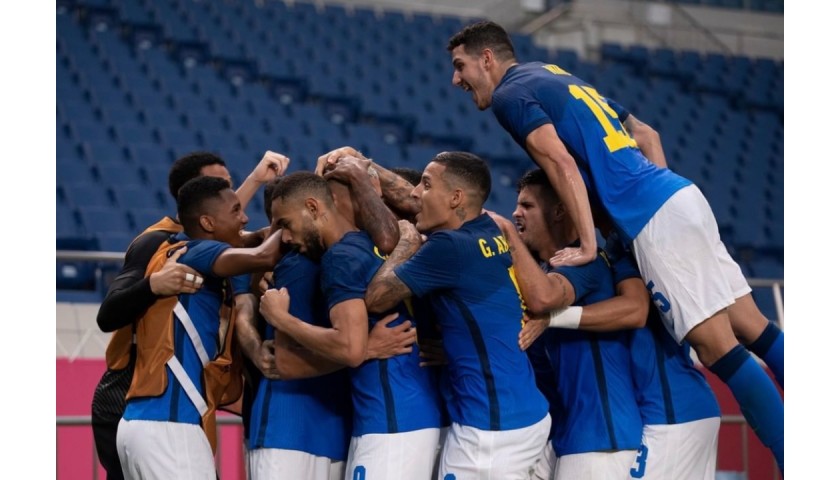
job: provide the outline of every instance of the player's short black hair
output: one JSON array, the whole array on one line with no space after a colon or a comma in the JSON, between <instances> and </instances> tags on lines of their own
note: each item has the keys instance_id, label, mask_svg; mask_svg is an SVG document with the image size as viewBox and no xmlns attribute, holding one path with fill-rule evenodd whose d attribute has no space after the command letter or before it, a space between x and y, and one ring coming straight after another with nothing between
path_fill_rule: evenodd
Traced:
<instances>
[{"instance_id":1,"label":"player's short black hair","mask_svg":"<svg viewBox=\"0 0 840 480\"><path fill-rule=\"evenodd\" d=\"M310 195L325 201L329 205L333 205L332 196L327 181L322 177L311 172L303 171L298 171L282 177L276 183L273 188L271 199L272 202L279 199L283 202L287 201L301 195Z\"/></svg>"},{"instance_id":2,"label":"player's short black hair","mask_svg":"<svg viewBox=\"0 0 840 480\"><path fill-rule=\"evenodd\" d=\"M207 176L199 176L186 182L178 191L177 204L178 216L188 235L198 227L199 217L207 212L206 208L207 200L221 198L221 191L232 188L230 184L225 178Z\"/></svg>"},{"instance_id":3,"label":"player's short black hair","mask_svg":"<svg viewBox=\"0 0 840 480\"><path fill-rule=\"evenodd\" d=\"M416 169L408 167L396 167L390 169L392 172L401 177L410 183L415 186L421 182L422 176L422 172Z\"/></svg>"},{"instance_id":4,"label":"player's short black hair","mask_svg":"<svg viewBox=\"0 0 840 480\"><path fill-rule=\"evenodd\" d=\"M190 180L200 176L202 168L212 165L219 165L226 167L224 160L214 153L203 151L196 151L185 155L177 159L170 168L168 179L168 184L169 190L173 198L177 200L179 189Z\"/></svg>"},{"instance_id":5,"label":"player's short black hair","mask_svg":"<svg viewBox=\"0 0 840 480\"><path fill-rule=\"evenodd\" d=\"M452 184L464 187L468 189L472 188L480 201L480 206L485 203L489 195L492 185L491 175L487 163L482 159L476 155L466 152L441 152L434 157L432 161L445 167L443 174L444 180Z\"/></svg>"},{"instance_id":6,"label":"player's short black hair","mask_svg":"<svg viewBox=\"0 0 840 480\"><path fill-rule=\"evenodd\" d=\"M282 177L276 177L264 185L264 196L263 194L264 210L266 215L269 223L273 222L272 221L271 205L273 196L274 189L277 185Z\"/></svg>"},{"instance_id":7,"label":"player's short black hair","mask_svg":"<svg viewBox=\"0 0 840 480\"><path fill-rule=\"evenodd\" d=\"M511 40L505 29L496 23L491 21L481 21L467 26L450 38L447 49L450 52L462 44L466 53L470 55L476 55L486 48L491 49L495 55L500 61L515 60L515 51Z\"/></svg>"},{"instance_id":8,"label":"player's short black hair","mask_svg":"<svg viewBox=\"0 0 840 480\"><path fill-rule=\"evenodd\" d=\"M546 172L542 169L538 168L527 172L517 181L517 193L520 193L525 187L532 186L536 186L541 187L540 194L548 203L559 203L559 198L550 182Z\"/></svg>"}]
</instances>

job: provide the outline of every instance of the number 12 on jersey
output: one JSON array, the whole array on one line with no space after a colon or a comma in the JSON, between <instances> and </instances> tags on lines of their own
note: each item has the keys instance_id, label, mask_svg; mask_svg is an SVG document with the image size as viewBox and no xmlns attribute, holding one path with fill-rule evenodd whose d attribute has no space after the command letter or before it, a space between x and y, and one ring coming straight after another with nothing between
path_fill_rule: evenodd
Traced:
<instances>
[{"instance_id":1,"label":"number 12 on jersey","mask_svg":"<svg viewBox=\"0 0 840 480\"><path fill-rule=\"evenodd\" d=\"M569 85L569 92L575 99L582 100L592 112L604 130L606 134L603 138L606 145L611 153L626 147L630 147L637 148L636 141L629 136L620 121L618 123L620 130L615 127L613 121L618 120L618 115L614 111L594 88L586 86L573 85Z\"/></svg>"}]
</instances>

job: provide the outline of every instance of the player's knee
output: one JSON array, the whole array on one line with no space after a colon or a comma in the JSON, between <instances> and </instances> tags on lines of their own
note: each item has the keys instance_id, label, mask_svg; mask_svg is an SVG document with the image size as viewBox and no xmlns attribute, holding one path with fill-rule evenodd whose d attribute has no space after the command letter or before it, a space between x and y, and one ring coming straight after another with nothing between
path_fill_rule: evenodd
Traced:
<instances>
[{"instance_id":1,"label":"player's knee","mask_svg":"<svg viewBox=\"0 0 840 480\"><path fill-rule=\"evenodd\" d=\"M694 349L699 359L703 365L709 367L739 344L730 325L728 316L725 311L721 311L694 327L686 336L686 339Z\"/></svg>"}]
</instances>

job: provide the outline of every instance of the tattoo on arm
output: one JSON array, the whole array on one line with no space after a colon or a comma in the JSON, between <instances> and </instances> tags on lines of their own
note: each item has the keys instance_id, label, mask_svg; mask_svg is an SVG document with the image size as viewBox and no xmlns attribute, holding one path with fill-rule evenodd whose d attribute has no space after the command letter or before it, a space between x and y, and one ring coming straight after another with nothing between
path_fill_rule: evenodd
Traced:
<instances>
[{"instance_id":1,"label":"tattoo on arm","mask_svg":"<svg viewBox=\"0 0 840 480\"><path fill-rule=\"evenodd\" d=\"M372 164L379 175L379 179L383 197L386 203L397 211L410 214L415 214L419 212L419 202L410 196L414 188L408 181L388 170L376 164Z\"/></svg>"},{"instance_id":2,"label":"tattoo on arm","mask_svg":"<svg viewBox=\"0 0 840 480\"><path fill-rule=\"evenodd\" d=\"M395 268L413 255L417 248L408 242L401 240L392 253L378 271L368 286L365 299L368 309L374 312L380 313L395 306L403 299L411 296L411 290L395 274Z\"/></svg>"},{"instance_id":3,"label":"tattoo on arm","mask_svg":"<svg viewBox=\"0 0 840 480\"><path fill-rule=\"evenodd\" d=\"M385 254L389 254L395 247L400 235L396 217L377 194L368 181L365 185L353 185L354 202L359 206L360 227L370 234L376 246Z\"/></svg>"}]
</instances>

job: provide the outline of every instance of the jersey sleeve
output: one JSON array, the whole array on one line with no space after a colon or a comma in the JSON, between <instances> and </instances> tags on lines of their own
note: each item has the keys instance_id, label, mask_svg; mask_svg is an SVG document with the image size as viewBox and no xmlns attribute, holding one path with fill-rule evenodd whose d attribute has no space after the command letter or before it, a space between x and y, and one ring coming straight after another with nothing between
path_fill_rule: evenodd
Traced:
<instances>
[{"instance_id":1,"label":"jersey sleeve","mask_svg":"<svg viewBox=\"0 0 840 480\"><path fill-rule=\"evenodd\" d=\"M567 279L573 287L575 292L575 304L588 294L598 290L600 285L600 275L602 274L596 266L598 259L585 265L573 267L569 266L563 266L555 268L550 272L561 275Z\"/></svg>"},{"instance_id":2,"label":"jersey sleeve","mask_svg":"<svg viewBox=\"0 0 840 480\"><path fill-rule=\"evenodd\" d=\"M238 275L231 278L231 284L234 296L244 294L251 293L251 284L252 274L241 274L243 275Z\"/></svg>"},{"instance_id":3,"label":"jersey sleeve","mask_svg":"<svg viewBox=\"0 0 840 480\"><path fill-rule=\"evenodd\" d=\"M527 136L537 128L545 124L552 123L550 117L544 110L537 99L528 88L513 83L496 92L493 97L492 110L498 121L514 138L519 144L524 146Z\"/></svg>"},{"instance_id":4,"label":"jersey sleeve","mask_svg":"<svg viewBox=\"0 0 840 480\"><path fill-rule=\"evenodd\" d=\"M199 272L202 276L209 277L214 277L212 267L219 255L224 251L231 247L229 244L212 240L191 241L188 245L188 249L185 255L180 258L179 261Z\"/></svg>"},{"instance_id":5,"label":"jersey sleeve","mask_svg":"<svg viewBox=\"0 0 840 480\"><path fill-rule=\"evenodd\" d=\"M321 289L326 299L328 309L332 309L337 304L347 300L356 299L364 299L368 280L365 275L366 269L360 263L361 259L358 251L340 243L331 247L329 255L325 255L322 261Z\"/></svg>"},{"instance_id":6,"label":"jersey sleeve","mask_svg":"<svg viewBox=\"0 0 840 480\"><path fill-rule=\"evenodd\" d=\"M460 278L459 258L452 238L444 232L432 234L424 245L410 258L404 263L395 268L395 274L412 292L415 296L422 297L435 290L457 286Z\"/></svg>"},{"instance_id":7,"label":"jersey sleeve","mask_svg":"<svg viewBox=\"0 0 840 480\"><path fill-rule=\"evenodd\" d=\"M304 321L311 323L316 323L313 309L316 305L320 306L324 303L316 300L320 300L320 266L297 252L285 255L275 269L274 276L276 288L287 288L291 300L289 307L290 314Z\"/></svg>"}]
</instances>

